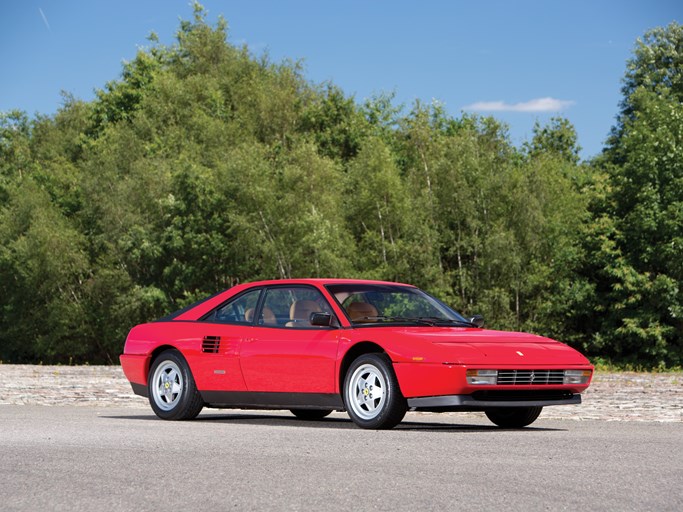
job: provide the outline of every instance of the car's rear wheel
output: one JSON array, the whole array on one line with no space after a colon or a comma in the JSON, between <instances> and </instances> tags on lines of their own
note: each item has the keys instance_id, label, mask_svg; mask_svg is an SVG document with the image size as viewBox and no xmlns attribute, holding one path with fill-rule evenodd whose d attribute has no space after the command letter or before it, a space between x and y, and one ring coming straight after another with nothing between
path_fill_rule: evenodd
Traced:
<instances>
[{"instance_id":1,"label":"car's rear wheel","mask_svg":"<svg viewBox=\"0 0 683 512\"><path fill-rule=\"evenodd\" d=\"M504 407L500 408L486 409L485 413L489 420L498 426L504 428L520 428L528 426L538 418L543 408L541 407Z\"/></svg>"},{"instance_id":2,"label":"car's rear wheel","mask_svg":"<svg viewBox=\"0 0 683 512\"><path fill-rule=\"evenodd\" d=\"M197 389L189 367L181 354L176 350L168 350L161 353L154 361L151 366L148 381L148 392L150 404L156 415L162 419L171 420L187 420L195 418L203 408L203 401Z\"/></svg>"},{"instance_id":3,"label":"car's rear wheel","mask_svg":"<svg viewBox=\"0 0 683 512\"><path fill-rule=\"evenodd\" d=\"M407 410L407 403L401 392L389 358L385 355L372 353L359 356L351 365L346 374L343 391L344 402L350 417L358 426L368 429L391 429L402 420Z\"/></svg>"},{"instance_id":4,"label":"car's rear wheel","mask_svg":"<svg viewBox=\"0 0 683 512\"><path fill-rule=\"evenodd\" d=\"M309 420L313 421L316 420L320 420L324 418L333 412L332 410L303 409L291 409L290 412L300 419L305 420Z\"/></svg>"}]
</instances>

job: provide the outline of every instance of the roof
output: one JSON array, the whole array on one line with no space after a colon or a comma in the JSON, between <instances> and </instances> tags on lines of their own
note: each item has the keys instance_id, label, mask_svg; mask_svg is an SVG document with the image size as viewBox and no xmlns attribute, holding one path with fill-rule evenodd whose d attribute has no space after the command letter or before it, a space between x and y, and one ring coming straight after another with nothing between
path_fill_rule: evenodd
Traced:
<instances>
[{"instance_id":1,"label":"roof","mask_svg":"<svg viewBox=\"0 0 683 512\"><path fill-rule=\"evenodd\" d=\"M255 281L242 283L238 286L265 286L276 285L299 284L315 284L319 285L336 284L368 284L389 285L414 286L406 283L375 280L356 279L344 278L292 278L290 279L282 279Z\"/></svg>"}]
</instances>

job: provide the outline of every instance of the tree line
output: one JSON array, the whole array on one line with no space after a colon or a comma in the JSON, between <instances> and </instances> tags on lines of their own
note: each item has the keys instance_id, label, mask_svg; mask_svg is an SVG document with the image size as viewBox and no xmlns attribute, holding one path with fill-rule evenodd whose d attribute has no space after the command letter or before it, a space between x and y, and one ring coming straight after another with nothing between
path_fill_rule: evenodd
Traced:
<instances>
[{"instance_id":1,"label":"tree line","mask_svg":"<svg viewBox=\"0 0 683 512\"><path fill-rule=\"evenodd\" d=\"M0 114L0 357L3 362L115 363L129 327L161 316L239 281L295 277L358 277L415 283L465 314L483 314L489 328L533 331L569 343L595 359L652 367L683 364L683 30L677 23L653 30L637 41L623 79L623 97L616 123L600 156L581 162L576 131L563 117L535 127L532 139L519 147L512 145L505 125L493 118L467 114L455 118L437 103L400 106L387 93L359 102L332 83L310 83L298 62L275 62L228 43L225 20L210 26L198 4L192 21L181 21L175 44L164 46L154 38L89 102L66 95L56 115L30 117L19 110Z\"/></svg>"}]
</instances>

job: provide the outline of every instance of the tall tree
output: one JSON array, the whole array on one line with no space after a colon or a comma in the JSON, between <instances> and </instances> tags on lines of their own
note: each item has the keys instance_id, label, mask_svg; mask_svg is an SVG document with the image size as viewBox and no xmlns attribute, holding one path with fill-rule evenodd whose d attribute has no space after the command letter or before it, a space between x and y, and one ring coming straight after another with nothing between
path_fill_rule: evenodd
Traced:
<instances>
[{"instance_id":1,"label":"tall tree","mask_svg":"<svg viewBox=\"0 0 683 512\"><path fill-rule=\"evenodd\" d=\"M619 158L619 141L624 135L625 126L628 121L633 121L639 110L636 92L640 90L658 94L666 93L679 102L683 101L683 77L681 73L683 66L683 25L674 21L666 27L657 27L647 32L642 39L637 39L632 58L627 61L625 74L622 81L622 98L618 120L607 143L607 148L613 160Z\"/></svg>"},{"instance_id":2,"label":"tall tree","mask_svg":"<svg viewBox=\"0 0 683 512\"><path fill-rule=\"evenodd\" d=\"M666 27L654 29L637 42L633 57L628 63L624 80L622 110L603 157L595 163L608 173L610 190L599 209L611 219L606 241L595 258L605 262L597 275L601 277L603 321L595 342L606 354L628 358L633 361L650 365L680 364L683 358L683 191L683 27L675 22Z\"/></svg>"}]
</instances>

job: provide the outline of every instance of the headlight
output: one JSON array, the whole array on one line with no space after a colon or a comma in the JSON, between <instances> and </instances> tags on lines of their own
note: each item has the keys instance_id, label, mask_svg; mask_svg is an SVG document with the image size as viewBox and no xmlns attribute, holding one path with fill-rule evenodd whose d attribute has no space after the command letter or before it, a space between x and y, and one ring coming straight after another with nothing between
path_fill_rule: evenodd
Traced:
<instances>
[{"instance_id":1,"label":"headlight","mask_svg":"<svg viewBox=\"0 0 683 512\"><path fill-rule=\"evenodd\" d=\"M466 372L467 383L471 385L493 385L497 384L498 370L484 370L468 369Z\"/></svg>"},{"instance_id":2,"label":"headlight","mask_svg":"<svg viewBox=\"0 0 683 512\"><path fill-rule=\"evenodd\" d=\"M592 372L589 370L565 370L564 375L564 384L586 384L589 382Z\"/></svg>"}]
</instances>

